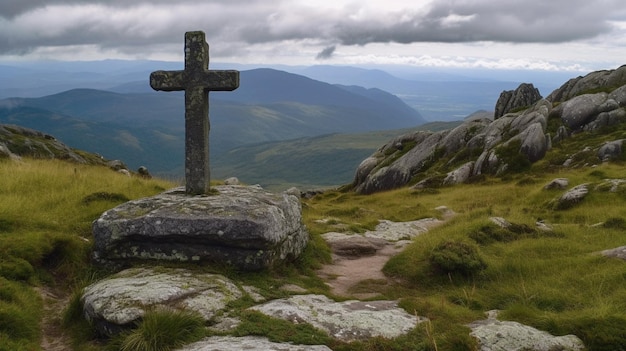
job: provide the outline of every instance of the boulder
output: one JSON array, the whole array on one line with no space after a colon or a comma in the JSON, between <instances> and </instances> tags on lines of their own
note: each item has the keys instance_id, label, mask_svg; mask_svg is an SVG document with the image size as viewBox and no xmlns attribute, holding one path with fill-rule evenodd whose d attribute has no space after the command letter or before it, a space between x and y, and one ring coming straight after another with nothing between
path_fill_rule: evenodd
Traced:
<instances>
[{"instance_id":1,"label":"boulder","mask_svg":"<svg viewBox=\"0 0 626 351\"><path fill-rule=\"evenodd\" d=\"M509 112L516 109L527 107L532 105L542 98L542 97L538 89L531 84L526 83L522 83L517 89L508 91L503 91L497 101L495 108L494 118L497 119Z\"/></svg>"},{"instance_id":2,"label":"boulder","mask_svg":"<svg viewBox=\"0 0 626 351\"><path fill-rule=\"evenodd\" d=\"M225 178L224 183L226 185L240 185L240 182L238 178L234 177L230 177L226 179Z\"/></svg>"},{"instance_id":3,"label":"boulder","mask_svg":"<svg viewBox=\"0 0 626 351\"><path fill-rule=\"evenodd\" d=\"M137 171L138 174L143 178L147 179L151 179L152 177L147 167L143 166L140 166Z\"/></svg>"},{"instance_id":4,"label":"boulder","mask_svg":"<svg viewBox=\"0 0 626 351\"><path fill-rule=\"evenodd\" d=\"M588 188L589 184L585 183L574 187L566 192L560 197L556 200L556 209L567 209L577 204L583 200L587 195L589 191Z\"/></svg>"},{"instance_id":5,"label":"boulder","mask_svg":"<svg viewBox=\"0 0 626 351\"><path fill-rule=\"evenodd\" d=\"M249 308L270 316L290 321L296 324L303 323L308 323L317 328L326 332L334 338L348 342L356 340L363 340L378 336L389 338L394 338L407 333L416 327L416 325L426 319L412 315L401 309L395 301L368 301L364 302L355 300L336 302L322 295L296 295L288 298L273 300L261 305Z\"/></svg>"},{"instance_id":6,"label":"boulder","mask_svg":"<svg viewBox=\"0 0 626 351\"><path fill-rule=\"evenodd\" d=\"M562 102L589 91L607 87L621 87L626 85L626 64L614 70L604 70L592 72L583 77L581 76L571 79L560 87L551 93L546 99L552 102Z\"/></svg>"},{"instance_id":7,"label":"boulder","mask_svg":"<svg viewBox=\"0 0 626 351\"><path fill-rule=\"evenodd\" d=\"M575 131L583 128L583 126L593 121L597 117L599 113L608 111L601 111L600 106L607 101L608 93L598 93L596 94L586 94L578 96L564 102L555 108L554 108L552 113L555 117L559 117L568 128Z\"/></svg>"},{"instance_id":8,"label":"boulder","mask_svg":"<svg viewBox=\"0 0 626 351\"><path fill-rule=\"evenodd\" d=\"M566 189L569 184L569 180L566 178L555 178L547 184L544 187L545 190L554 189L562 189L560 190Z\"/></svg>"},{"instance_id":9,"label":"boulder","mask_svg":"<svg viewBox=\"0 0 626 351\"><path fill-rule=\"evenodd\" d=\"M115 267L123 267L136 260L162 260L171 261L226 264L242 270L256 271L266 268L277 262L298 257L308 243L308 234L302 222L300 200L294 195L269 193L259 187L233 186L224 185L211 188L217 194L190 196L184 193L184 189L178 188L155 196L127 202L103 213L93 224L94 245L93 258L96 264Z\"/></svg>"},{"instance_id":10,"label":"boulder","mask_svg":"<svg viewBox=\"0 0 626 351\"><path fill-rule=\"evenodd\" d=\"M461 184L466 182L471 177L473 168L475 163L473 160L464 164L455 170L448 173L443 181L443 185L448 185Z\"/></svg>"},{"instance_id":11,"label":"boulder","mask_svg":"<svg viewBox=\"0 0 626 351\"><path fill-rule=\"evenodd\" d=\"M440 142L449 131L434 133L419 133L415 146L388 166L379 167L380 163L385 163L384 159L375 167L370 171L361 183L354 184L356 192L363 194L369 194L374 192L392 189L406 185L411 179L413 175L427 166L429 160L433 160L435 156L435 152ZM357 171L362 180L364 172Z\"/></svg>"},{"instance_id":12,"label":"boulder","mask_svg":"<svg viewBox=\"0 0 626 351\"><path fill-rule=\"evenodd\" d=\"M233 282L221 275L201 273L195 273L182 269L171 269L160 267L153 268L134 268L122 271L89 286L84 291L81 299L85 318L90 321L101 335L111 336L131 327L144 316L147 310L157 308L164 308L184 310L191 310L200 314L205 320L210 321L225 308L228 303L241 298L244 294Z\"/></svg>"},{"instance_id":13,"label":"boulder","mask_svg":"<svg viewBox=\"0 0 626 351\"><path fill-rule=\"evenodd\" d=\"M626 260L626 246L623 246L612 249L604 250L600 253L606 257L618 258L619 259Z\"/></svg>"},{"instance_id":14,"label":"boulder","mask_svg":"<svg viewBox=\"0 0 626 351\"><path fill-rule=\"evenodd\" d=\"M584 350L585 347L582 341L574 335L554 336L546 332L516 322L508 321L500 321L494 318L492 313L489 319L474 322L469 325L472 331L470 335L477 339L480 351L521 351L525 350L542 351L551 351L555 350L570 351Z\"/></svg>"},{"instance_id":15,"label":"boulder","mask_svg":"<svg viewBox=\"0 0 626 351\"><path fill-rule=\"evenodd\" d=\"M252 336L241 337L221 336L212 336L174 351L239 351L243 350L254 351L333 351L325 345L296 345L288 343L277 343L269 341L268 338Z\"/></svg>"},{"instance_id":16,"label":"boulder","mask_svg":"<svg viewBox=\"0 0 626 351\"><path fill-rule=\"evenodd\" d=\"M532 124L529 126L518 135L521 140L520 152L525 155L533 163L543 158L548 150L549 140L544 133L544 128L541 123L537 122Z\"/></svg>"},{"instance_id":17,"label":"boulder","mask_svg":"<svg viewBox=\"0 0 626 351\"><path fill-rule=\"evenodd\" d=\"M624 139L619 139L621 140L616 140L607 142L599 148L597 155L599 159L603 161L607 161L612 159L616 159L621 157L623 153L623 148Z\"/></svg>"}]
</instances>

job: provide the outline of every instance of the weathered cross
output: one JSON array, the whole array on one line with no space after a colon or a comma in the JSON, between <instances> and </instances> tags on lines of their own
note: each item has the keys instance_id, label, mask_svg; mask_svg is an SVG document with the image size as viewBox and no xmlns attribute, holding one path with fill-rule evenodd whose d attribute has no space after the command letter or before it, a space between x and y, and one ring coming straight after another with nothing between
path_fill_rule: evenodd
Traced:
<instances>
[{"instance_id":1,"label":"weathered cross","mask_svg":"<svg viewBox=\"0 0 626 351\"><path fill-rule=\"evenodd\" d=\"M181 71L155 71L150 74L150 85L154 90L169 91L185 90L185 171L186 193L191 195L208 194L210 187L209 150L209 105L208 92L213 91L231 91L237 89L239 85L239 72L234 70L208 70L209 57L208 52L209 48L203 31L185 32L185 69Z\"/></svg>"}]
</instances>

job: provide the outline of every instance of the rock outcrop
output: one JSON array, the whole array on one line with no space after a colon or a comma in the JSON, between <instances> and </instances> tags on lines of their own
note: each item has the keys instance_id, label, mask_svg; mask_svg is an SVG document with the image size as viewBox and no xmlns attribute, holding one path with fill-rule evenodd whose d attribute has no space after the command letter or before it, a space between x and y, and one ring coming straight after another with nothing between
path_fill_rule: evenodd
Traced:
<instances>
[{"instance_id":1,"label":"rock outcrop","mask_svg":"<svg viewBox=\"0 0 626 351\"><path fill-rule=\"evenodd\" d=\"M236 351L247 350L252 351L256 350L261 351L333 351L326 346L320 345L296 345L288 343L277 343L269 341L267 338L251 336L241 337L219 336L213 336L176 350L174 351Z\"/></svg>"},{"instance_id":2,"label":"rock outcrop","mask_svg":"<svg viewBox=\"0 0 626 351\"><path fill-rule=\"evenodd\" d=\"M533 86L533 84L523 83L516 89L508 91L503 91L498 99L495 107L494 118L496 119L514 110L530 106L542 98L542 97L538 89Z\"/></svg>"},{"instance_id":3,"label":"rock outcrop","mask_svg":"<svg viewBox=\"0 0 626 351\"><path fill-rule=\"evenodd\" d=\"M405 134L386 143L358 166L352 185L355 191L364 194L393 189L415 182L418 188L457 184L466 182L483 175L501 175L511 172L518 172L528 169L532 163L542 160L552 147L575 134L584 131L593 132L610 131L613 126L626 122L626 65L615 70L594 72L586 76L570 80L543 100L532 84L523 84L514 91L503 92L496 106L495 119L468 119L452 130L436 132L418 132ZM561 165L565 167L583 166L591 162L605 161L623 157L622 140L617 140L601 146L594 146L570 157ZM597 151L599 159L581 162L576 160L590 160L586 155Z\"/></svg>"},{"instance_id":4,"label":"rock outcrop","mask_svg":"<svg viewBox=\"0 0 626 351\"><path fill-rule=\"evenodd\" d=\"M548 333L520 323L508 321L501 321L497 320L495 311L490 311L488 319L474 322L469 325L472 331L470 335L477 339L480 351L520 351L524 350L543 351L561 350L564 351L575 351L584 350L585 346L579 338L573 335L558 336L554 336Z\"/></svg>"},{"instance_id":5,"label":"rock outcrop","mask_svg":"<svg viewBox=\"0 0 626 351\"><path fill-rule=\"evenodd\" d=\"M553 102L563 102L590 91L596 90L601 87L617 88L626 85L626 64L614 70L603 70L590 73L585 76L581 76L571 79L560 87L551 93L546 99Z\"/></svg>"},{"instance_id":6,"label":"rock outcrop","mask_svg":"<svg viewBox=\"0 0 626 351\"><path fill-rule=\"evenodd\" d=\"M365 302L355 300L340 302L335 302L322 295L296 295L285 299L275 300L250 308L273 317L284 319L296 323L308 323L319 329L325 331L334 338L344 341L362 340L377 336L392 338L405 334L414 328L418 323L427 320L409 314L398 306L395 301L369 301Z\"/></svg>"},{"instance_id":7,"label":"rock outcrop","mask_svg":"<svg viewBox=\"0 0 626 351\"><path fill-rule=\"evenodd\" d=\"M300 200L294 195L269 193L259 187L225 186L212 187L216 194L205 196L187 196L182 189L175 189L152 197L131 201L107 211L93 223L94 246L93 257L96 264L123 267L133 260L165 260L170 261L226 264L242 270L254 271L264 269L278 262L298 257L308 243L308 234L302 222Z\"/></svg>"},{"instance_id":8,"label":"rock outcrop","mask_svg":"<svg viewBox=\"0 0 626 351\"><path fill-rule=\"evenodd\" d=\"M157 268L136 268L125 270L91 285L84 290L81 300L85 316L101 335L110 336L132 327L143 317L147 310L158 308L189 310L199 313L207 321L211 320L226 307L227 303L241 298L245 293L235 283L221 275L211 274L201 274L182 269Z\"/></svg>"},{"instance_id":9,"label":"rock outcrop","mask_svg":"<svg viewBox=\"0 0 626 351\"><path fill-rule=\"evenodd\" d=\"M0 124L0 156L15 158L26 156L34 158L53 159L55 158L83 164L89 163L85 158L69 147L52 136L32 129L14 125L8 125Z\"/></svg>"},{"instance_id":10,"label":"rock outcrop","mask_svg":"<svg viewBox=\"0 0 626 351\"><path fill-rule=\"evenodd\" d=\"M434 133L426 132L419 132L405 135L390 141L361 163L357 169L353 184L355 191L365 194L391 189L406 185L419 174L429 170L439 163L440 170L459 163L458 167L452 169L440 180L438 185L447 185L465 182L472 177L483 174L499 174L507 171L511 162L516 166L519 162L515 155L522 155L530 164L544 157L550 145L549 138L546 134L548 116L551 110L551 104L545 100L540 100L531 107L521 112L507 114L494 121L487 119L470 120L451 130Z\"/></svg>"}]
</instances>

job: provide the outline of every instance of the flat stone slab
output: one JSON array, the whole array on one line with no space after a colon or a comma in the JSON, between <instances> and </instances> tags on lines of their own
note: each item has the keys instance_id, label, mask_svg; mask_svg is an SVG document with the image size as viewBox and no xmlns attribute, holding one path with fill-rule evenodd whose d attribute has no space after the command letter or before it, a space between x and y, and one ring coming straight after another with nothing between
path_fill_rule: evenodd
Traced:
<instances>
[{"instance_id":1,"label":"flat stone slab","mask_svg":"<svg viewBox=\"0 0 626 351\"><path fill-rule=\"evenodd\" d=\"M493 317L488 318L488 319L474 322L468 326L473 330L470 334L477 339L480 351L523 351L527 350L540 351L550 351L554 350L571 351L580 351L585 349L583 342L577 337L573 335L555 336L548 333L520 323L509 321L500 321Z\"/></svg>"},{"instance_id":2,"label":"flat stone slab","mask_svg":"<svg viewBox=\"0 0 626 351\"><path fill-rule=\"evenodd\" d=\"M288 298L273 300L261 305L255 306L249 309L259 311L272 317L284 319L293 323L308 323L317 328L326 331L330 336L343 341L363 340L369 338L379 336L390 338L394 338L407 333L419 323L425 320L410 314L397 306L397 301L370 301L364 302L355 300L340 302L336 302L323 295L296 295Z\"/></svg>"},{"instance_id":3,"label":"flat stone slab","mask_svg":"<svg viewBox=\"0 0 626 351\"><path fill-rule=\"evenodd\" d=\"M240 350L259 351L333 351L325 345L297 345L286 343L278 343L270 342L267 338L250 336L240 337L217 336L207 338L198 342L188 345L180 349L174 351L242 351Z\"/></svg>"},{"instance_id":4,"label":"flat stone slab","mask_svg":"<svg viewBox=\"0 0 626 351\"><path fill-rule=\"evenodd\" d=\"M618 258L624 260L626 260L626 246L622 246L612 249L604 250L600 253L604 256Z\"/></svg>"},{"instance_id":5,"label":"flat stone slab","mask_svg":"<svg viewBox=\"0 0 626 351\"><path fill-rule=\"evenodd\" d=\"M122 271L89 286L84 291L81 300L85 317L92 322L98 331L103 335L113 335L132 326L143 317L146 311L153 308L164 308L194 311L202 315L205 320L209 321L213 319L217 313L225 309L227 304L244 296L244 292L234 283L224 276L215 274L196 273L182 269L174 269L159 267L152 268L134 268Z\"/></svg>"},{"instance_id":6,"label":"flat stone slab","mask_svg":"<svg viewBox=\"0 0 626 351\"><path fill-rule=\"evenodd\" d=\"M93 224L94 246L93 257L95 264L118 266L123 266L134 260L159 260L189 262L202 262L226 264L242 270L254 271L264 269L279 261L298 257L306 246L309 236L302 222L300 200L294 195L270 193L257 186L214 186L215 195L187 195L182 187L155 196L127 202L103 213Z\"/></svg>"}]
</instances>

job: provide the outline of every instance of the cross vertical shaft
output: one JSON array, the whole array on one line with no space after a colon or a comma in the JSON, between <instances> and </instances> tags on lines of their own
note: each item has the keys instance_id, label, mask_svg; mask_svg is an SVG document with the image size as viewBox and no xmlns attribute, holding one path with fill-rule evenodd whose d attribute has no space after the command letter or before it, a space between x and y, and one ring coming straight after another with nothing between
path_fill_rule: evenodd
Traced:
<instances>
[{"instance_id":1,"label":"cross vertical shaft","mask_svg":"<svg viewBox=\"0 0 626 351\"><path fill-rule=\"evenodd\" d=\"M209 57L208 52L209 48L203 32L185 32L185 69L181 71L155 71L150 76L150 85L154 90L171 91L185 90L185 181L186 193L191 195L206 194L210 191L209 144L209 132L210 128L209 113L209 103L208 92L213 91L231 91L237 89L239 85L239 72L232 70L221 71L217 70L208 70Z\"/></svg>"}]
</instances>

